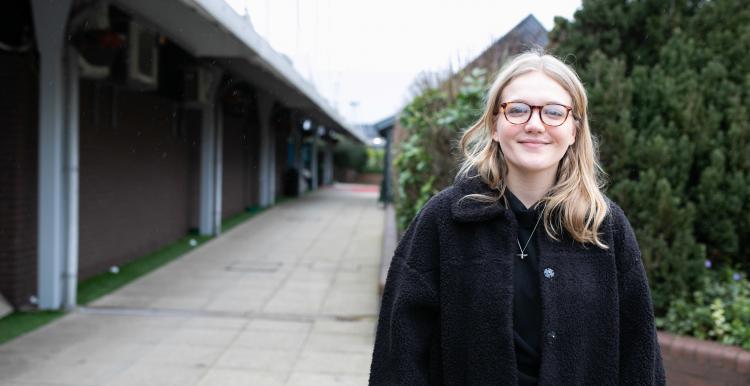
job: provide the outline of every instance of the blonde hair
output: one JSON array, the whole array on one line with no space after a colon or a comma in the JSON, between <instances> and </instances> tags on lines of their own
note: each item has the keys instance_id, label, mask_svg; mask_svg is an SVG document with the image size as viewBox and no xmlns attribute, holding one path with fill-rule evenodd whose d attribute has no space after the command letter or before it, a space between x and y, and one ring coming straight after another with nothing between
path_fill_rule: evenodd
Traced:
<instances>
[{"instance_id":1,"label":"blonde hair","mask_svg":"<svg viewBox=\"0 0 750 386\"><path fill-rule=\"evenodd\" d=\"M497 202L504 195L508 168L499 144L492 137L499 109L500 97L504 88L512 81L521 75L535 71L540 71L560 84L570 95L573 101L572 113L576 130L575 141L560 160L554 185L540 201L538 205L544 204L543 217L545 230L550 237L557 240L563 228L578 242L594 244L604 249L609 248L600 239L599 230L607 214L608 206L601 191L604 186L604 173L598 162L596 142L591 133L587 117L587 98L585 89L574 70L557 58L540 51L529 51L514 57L501 68L489 90L484 111L480 119L465 131L459 143L464 156L457 177L470 178L479 178L490 187L500 193L495 197L481 194L471 194L464 197L487 202ZM478 175L468 176L473 169Z\"/></svg>"}]
</instances>

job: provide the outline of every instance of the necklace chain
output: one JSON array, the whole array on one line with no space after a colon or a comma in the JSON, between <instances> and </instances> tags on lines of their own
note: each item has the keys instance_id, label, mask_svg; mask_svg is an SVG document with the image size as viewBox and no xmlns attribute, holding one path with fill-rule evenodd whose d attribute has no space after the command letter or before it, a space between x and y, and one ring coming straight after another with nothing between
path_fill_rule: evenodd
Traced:
<instances>
[{"instance_id":1,"label":"necklace chain","mask_svg":"<svg viewBox=\"0 0 750 386\"><path fill-rule=\"evenodd\" d=\"M542 217L542 215L540 214L536 223L524 247L521 247L520 241L517 236L517 240L518 246L521 252L521 253L517 255L523 260L523 258L529 255L524 253L530 241L533 237L533 235Z\"/></svg>"}]
</instances>

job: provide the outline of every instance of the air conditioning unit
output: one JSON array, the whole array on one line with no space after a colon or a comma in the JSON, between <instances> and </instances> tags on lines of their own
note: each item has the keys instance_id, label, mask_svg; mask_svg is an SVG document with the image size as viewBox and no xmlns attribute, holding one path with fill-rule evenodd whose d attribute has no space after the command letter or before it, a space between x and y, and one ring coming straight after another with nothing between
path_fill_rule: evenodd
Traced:
<instances>
[{"instance_id":1,"label":"air conditioning unit","mask_svg":"<svg viewBox=\"0 0 750 386\"><path fill-rule=\"evenodd\" d=\"M78 61L79 77L87 79L105 79L109 77L110 73L110 66L97 66L90 63L82 56L78 55Z\"/></svg>"},{"instance_id":2,"label":"air conditioning unit","mask_svg":"<svg viewBox=\"0 0 750 386\"><path fill-rule=\"evenodd\" d=\"M106 2L100 2L92 5L82 16L79 22L80 27L73 36L74 44L79 52L78 58L79 76L88 79L104 79L110 76L110 68L118 49L118 45L124 42L124 37L112 32L110 23L109 6Z\"/></svg>"},{"instance_id":3,"label":"air conditioning unit","mask_svg":"<svg viewBox=\"0 0 750 386\"><path fill-rule=\"evenodd\" d=\"M140 24L131 20L128 27L128 43L126 68L127 74L127 79L130 84L141 89L150 90L156 89L158 85L158 45L156 33L146 28Z\"/></svg>"},{"instance_id":4,"label":"air conditioning unit","mask_svg":"<svg viewBox=\"0 0 750 386\"><path fill-rule=\"evenodd\" d=\"M214 76L210 70L206 67L197 65L198 66L191 66L184 69L183 84L183 101L189 104L199 104L201 105L210 102L210 93L211 87L214 81Z\"/></svg>"}]
</instances>

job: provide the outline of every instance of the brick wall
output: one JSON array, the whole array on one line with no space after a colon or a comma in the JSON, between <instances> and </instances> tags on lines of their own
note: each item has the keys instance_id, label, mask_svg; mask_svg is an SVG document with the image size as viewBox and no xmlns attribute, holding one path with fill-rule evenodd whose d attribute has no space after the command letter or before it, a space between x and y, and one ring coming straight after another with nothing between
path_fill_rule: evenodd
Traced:
<instances>
[{"instance_id":1,"label":"brick wall","mask_svg":"<svg viewBox=\"0 0 750 386\"><path fill-rule=\"evenodd\" d=\"M176 102L148 93L142 93L84 80L81 84L80 107L80 234L79 274L82 279L155 250L184 236L193 225L196 182L195 154L199 152L199 141L189 137L196 135L190 124L180 124L180 117L187 115L180 111Z\"/></svg>"},{"instance_id":2,"label":"brick wall","mask_svg":"<svg viewBox=\"0 0 750 386\"><path fill-rule=\"evenodd\" d=\"M260 150L260 124L257 111L255 105L247 119L246 123L248 127L247 133L248 137L248 155L246 159L247 164L246 175L246 190L245 203L247 207L259 206Z\"/></svg>"},{"instance_id":3,"label":"brick wall","mask_svg":"<svg viewBox=\"0 0 750 386\"><path fill-rule=\"evenodd\" d=\"M287 167L288 138L290 135L292 127L291 114L287 109L278 109L276 116L272 123L273 130L275 135L275 193L276 197L283 197L285 190L285 174Z\"/></svg>"},{"instance_id":4,"label":"brick wall","mask_svg":"<svg viewBox=\"0 0 750 386\"><path fill-rule=\"evenodd\" d=\"M721 344L717 342L700 340L692 337L676 335L659 330L658 337L668 384L673 385L706 386L716 385L737 386L750 384L750 351L744 350L738 347Z\"/></svg>"},{"instance_id":5,"label":"brick wall","mask_svg":"<svg viewBox=\"0 0 750 386\"><path fill-rule=\"evenodd\" d=\"M190 231L197 231L200 226L200 178L201 156L200 152L201 138L202 114L200 110L192 109L183 111L182 120L186 133L188 145L190 149L188 153L188 222Z\"/></svg>"},{"instance_id":6,"label":"brick wall","mask_svg":"<svg viewBox=\"0 0 750 386\"><path fill-rule=\"evenodd\" d=\"M0 293L16 308L26 305L30 296L36 293L37 257L37 231L38 125L38 76L35 71L37 67L35 56L28 54L15 54L0 52L0 126Z\"/></svg>"},{"instance_id":7,"label":"brick wall","mask_svg":"<svg viewBox=\"0 0 750 386\"><path fill-rule=\"evenodd\" d=\"M223 122L222 199L222 218L230 217L244 211L246 207L245 198L247 194L246 190L248 186L247 178L248 158L250 150L250 145L248 135L248 126L245 117L225 113Z\"/></svg>"}]
</instances>

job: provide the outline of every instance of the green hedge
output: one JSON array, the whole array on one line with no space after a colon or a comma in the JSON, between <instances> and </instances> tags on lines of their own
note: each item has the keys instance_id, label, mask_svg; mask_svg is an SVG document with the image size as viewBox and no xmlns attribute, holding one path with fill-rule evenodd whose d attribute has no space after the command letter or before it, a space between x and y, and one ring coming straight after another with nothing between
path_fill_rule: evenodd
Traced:
<instances>
[{"instance_id":1,"label":"green hedge","mask_svg":"<svg viewBox=\"0 0 750 386\"><path fill-rule=\"evenodd\" d=\"M551 47L556 54L572 61L588 88L593 130L601 139L601 157L611 180L608 194L621 204L635 228L651 281L656 313L665 329L747 346L750 340L746 332L736 331L737 341L703 333L701 328L689 328L685 325L706 323L692 318L712 307L718 313L743 315L736 319L747 321L750 311L735 304L747 304L747 292L730 290L736 284L712 273L714 269L747 272L750 260L750 118L748 111L750 100L750 8L742 2L724 0L710 1L625 1L597 0L585 2L572 21L558 18L554 30L550 33ZM711 261L712 270L705 270L705 261ZM700 307L687 312L688 307Z\"/></svg>"},{"instance_id":2,"label":"green hedge","mask_svg":"<svg viewBox=\"0 0 750 386\"><path fill-rule=\"evenodd\" d=\"M456 94L452 95L446 90L437 88L425 90L422 94L414 98L403 110L400 117L400 122L407 137L398 147L394 163L397 175L397 191L395 204L399 229L403 230L429 198L440 190L450 185L457 169L458 153L455 147L463 129L477 120L481 114L483 105L482 101L486 92L487 84L486 71L477 68L470 74L464 77L462 85Z\"/></svg>"},{"instance_id":3,"label":"green hedge","mask_svg":"<svg viewBox=\"0 0 750 386\"><path fill-rule=\"evenodd\" d=\"M588 90L591 127L600 144L600 157L610 183L606 193L622 206L635 229L649 276L659 328L750 348L750 310L746 275L750 267L750 64L750 7L736 1L586 0L571 20L556 18L548 49L574 66ZM403 110L400 121L407 134L395 160L398 178L396 207L399 225L402 230L431 195L451 183L457 166L453 145L462 131L480 115L486 85L483 73L474 73L455 97L441 89L427 89Z\"/></svg>"}]
</instances>

